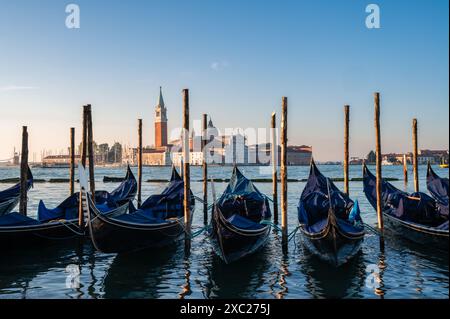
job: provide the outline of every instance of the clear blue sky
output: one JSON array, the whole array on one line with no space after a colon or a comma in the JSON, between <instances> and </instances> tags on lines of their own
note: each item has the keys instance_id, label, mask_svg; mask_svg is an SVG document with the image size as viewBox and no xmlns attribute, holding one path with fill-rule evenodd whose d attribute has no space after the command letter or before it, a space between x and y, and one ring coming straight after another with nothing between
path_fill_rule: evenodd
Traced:
<instances>
[{"instance_id":1,"label":"clear blue sky","mask_svg":"<svg viewBox=\"0 0 450 319\"><path fill-rule=\"evenodd\" d=\"M191 92L191 118L199 119L202 113L210 113L217 127L268 127L272 110L279 112L282 96L289 96L289 143L313 145L317 160L342 160L343 128L343 104L351 104L351 156L364 156L374 145L373 110L373 92L380 91L382 96L382 132L384 152L411 150L411 119L418 117L420 148L448 148L449 122L449 33L449 4L447 0L387 1L255 1L183 0L121 1L73 0L81 8L81 28L73 31L65 27L67 1L47 0L36 1L0 0L0 159L10 157L14 146L20 147L21 125L29 125L31 152L39 153L42 148L60 149L67 148L70 125L80 129L82 104L93 104L94 134L96 141L136 144L136 118L144 118L144 144L153 144L153 109L157 100L159 85L163 86L170 128L179 127L181 122L181 90L188 87ZM366 29L365 24L365 6L376 2L381 8L381 29Z\"/></svg>"}]
</instances>

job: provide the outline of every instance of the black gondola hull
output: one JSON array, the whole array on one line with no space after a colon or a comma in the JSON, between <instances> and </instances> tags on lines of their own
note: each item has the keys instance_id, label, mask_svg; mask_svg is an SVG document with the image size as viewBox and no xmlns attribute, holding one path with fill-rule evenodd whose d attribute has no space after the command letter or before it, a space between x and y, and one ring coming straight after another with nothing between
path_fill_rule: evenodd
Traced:
<instances>
[{"instance_id":1,"label":"black gondola hull","mask_svg":"<svg viewBox=\"0 0 450 319\"><path fill-rule=\"evenodd\" d=\"M210 235L213 240L213 245L216 252L222 259L226 263L230 263L254 253L265 245L269 237L271 226L266 226L259 230L254 230L250 231L236 228L223 218L220 212L216 211L213 215L213 220L211 228Z\"/></svg>"},{"instance_id":2,"label":"black gondola hull","mask_svg":"<svg viewBox=\"0 0 450 319\"><path fill-rule=\"evenodd\" d=\"M0 227L0 244L6 248L12 247L33 246L37 246L44 243L48 244L89 236L89 232L80 232L80 229L78 225L78 219L73 219L69 220L58 220L40 224L31 225ZM128 204L125 204L105 214L108 216L117 216L126 213L128 209Z\"/></svg>"},{"instance_id":3,"label":"black gondola hull","mask_svg":"<svg viewBox=\"0 0 450 319\"><path fill-rule=\"evenodd\" d=\"M133 251L151 248L157 248L166 246L175 243L184 237L184 220L181 218L168 224L154 225L133 225L122 223L116 220L108 220L98 216L90 225L91 238L96 249L105 253L118 253L128 251Z\"/></svg>"},{"instance_id":4,"label":"black gondola hull","mask_svg":"<svg viewBox=\"0 0 450 319\"><path fill-rule=\"evenodd\" d=\"M63 240L68 240L80 237L79 234L78 220L72 220L68 221L54 222L28 226L4 227L0 228L0 242L5 250L13 247L36 246L44 243L59 242Z\"/></svg>"},{"instance_id":5,"label":"black gondola hull","mask_svg":"<svg viewBox=\"0 0 450 319\"><path fill-rule=\"evenodd\" d=\"M95 209L90 208L88 213L89 215L89 230L92 242L97 250L106 253L117 253L147 249L164 247L175 243L184 237L185 231L184 217L168 220L167 222L159 224L141 224L126 222L106 216L101 214ZM195 208L194 204L191 208L191 218Z\"/></svg>"},{"instance_id":6,"label":"black gondola hull","mask_svg":"<svg viewBox=\"0 0 450 319\"><path fill-rule=\"evenodd\" d=\"M396 218L387 213L383 213L385 225L390 230L396 234L404 238L417 244L423 245L432 249L436 249L441 250L448 251L449 247L449 232L444 230L436 230L435 228L427 227L420 225L408 222L403 221Z\"/></svg>"},{"instance_id":7,"label":"black gondola hull","mask_svg":"<svg viewBox=\"0 0 450 319\"><path fill-rule=\"evenodd\" d=\"M300 230L302 235L302 240L303 244L308 251L322 260L336 267L338 267L346 263L358 253L361 247L364 237L364 232L357 234L353 234L345 233L337 227L329 224L320 234L310 234L304 227L300 226Z\"/></svg>"}]
</instances>

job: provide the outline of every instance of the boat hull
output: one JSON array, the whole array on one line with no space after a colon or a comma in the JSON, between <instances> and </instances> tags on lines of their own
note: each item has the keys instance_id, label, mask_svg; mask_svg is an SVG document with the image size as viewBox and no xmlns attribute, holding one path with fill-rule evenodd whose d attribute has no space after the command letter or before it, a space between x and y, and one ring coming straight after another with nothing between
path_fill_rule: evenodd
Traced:
<instances>
[{"instance_id":1,"label":"boat hull","mask_svg":"<svg viewBox=\"0 0 450 319\"><path fill-rule=\"evenodd\" d=\"M72 219L68 220L57 220L34 225L12 226L4 226L0 227L0 241L3 245L1 246L8 248L8 247L27 246L40 245L43 243L49 243L56 242L89 236L89 232L83 233L80 232L78 224L78 219ZM125 213L128 209L128 204L125 204L105 214L108 216L117 216Z\"/></svg>"},{"instance_id":2,"label":"boat hull","mask_svg":"<svg viewBox=\"0 0 450 319\"><path fill-rule=\"evenodd\" d=\"M393 233L402 237L408 240L424 246L441 250L448 251L449 247L449 234L448 230L438 230L435 228L428 227L409 222L403 221L394 217L388 213L384 212L383 215L384 217L385 227L392 231Z\"/></svg>"},{"instance_id":3,"label":"boat hull","mask_svg":"<svg viewBox=\"0 0 450 319\"><path fill-rule=\"evenodd\" d=\"M212 226L210 230L210 237L212 238L215 251L224 262L228 264L236 261L246 256L253 254L265 245L269 237L271 226L266 226L259 230L247 230L236 228L223 217L221 213L217 210L213 214L213 219Z\"/></svg>"},{"instance_id":4,"label":"boat hull","mask_svg":"<svg viewBox=\"0 0 450 319\"><path fill-rule=\"evenodd\" d=\"M326 227L319 233L310 233L302 226L300 226L302 237L302 242L305 248L312 254L316 256L320 259L336 267L338 267L346 263L358 253L361 247L364 237L364 231L357 234L351 234L343 232L339 227L328 223Z\"/></svg>"},{"instance_id":5,"label":"boat hull","mask_svg":"<svg viewBox=\"0 0 450 319\"><path fill-rule=\"evenodd\" d=\"M58 221L42 224L23 226L0 227L0 241L6 249L11 247L40 245L44 242L52 242L73 239L79 237L79 233L78 220L70 220L66 221Z\"/></svg>"},{"instance_id":6,"label":"boat hull","mask_svg":"<svg viewBox=\"0 0 450 319\"><path fill-rule=\"evenodd\" d=\"M134 251L151 248L158 248L170 245L184 238L185 231L184 216L164 223L156 224L142 224L126 222L99 214L97 210L93 209L89 209L89 230L92 242L97 250L106 253L118 253L130 251ZM193 206L190 211L193 213L195 207Z\"/></svg>"}]
</instances>

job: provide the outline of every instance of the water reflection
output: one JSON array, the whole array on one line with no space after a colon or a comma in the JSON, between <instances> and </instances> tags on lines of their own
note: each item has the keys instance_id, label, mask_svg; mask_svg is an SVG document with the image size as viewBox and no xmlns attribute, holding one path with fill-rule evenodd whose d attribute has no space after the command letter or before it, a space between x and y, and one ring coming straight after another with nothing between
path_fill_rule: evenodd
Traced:
<instances>
[{"instance_id":1,"label":"water reflection","mask_svg":"<svg viewBox=\"0 0 450 319\"><path fill-rule=\"evenodd\" d=\"M183 266L185 282L182 287L182 291L180 292L179 297L181 299L185 299L185 297L190 295L192 291L191 290L190 279L191 275L190 266L190 262L188 256L185 256L185 258L183 262ZM186 252L186 246L185 248L185 254Z\"/></svg>"},{"instance_id":2,"label":"water reflection","mask_svg":"<svg viewBox=\"0 0 450 319\"><path fill-rule=\"evenodd\" d=\"M59 268L65 269L67 265L74 263L79 262L79 257L76 244L61 243L50 246L43 246L38 249L35 247L24 248L15 250L5 250L2 254L2 261L0 264L0 295L19 294L23 298L27 298L29 294L30 283L37 277L48 272L52 269ZM20 277L16 276L20 273Z\"/></svg>"},{"instance_id":3,"label":"water reflection","mask_svg":"<svg viewBox=\"0 0 450 319\"><path fill-rule=\"evenodd\" d=\"M371 275L375 276L376 281L375 279L374 293L382 299L384 299L386 291L384 281L384 273L387 267L385 252L385 241L384 236L380 236L379 239L379 249L380 247L378 258L378 272Z\"/></svg>"},{"instance_id":4,"label":"water reflection","mask_svg":"<svg viewBox=\"0 0 450 319\"><path fill-rule=\"evenodd\" d=\"M334 267L320 260L315 256L303 249L304 256L301 260L300 268L306 277L306 290L310 293L313 298L361 298L365 285L365 275L366 269L364 259L361 251L347 263L339 267Z\"/></svg>"},{"instance_id":5,"label":"water reflection","mask_svg":"<svg viewBox=\"0 0 450 319\"><path fill-rule=\"evenodd\" d=\"M208 285L209 289L206 292L206 298L257 298L258 294L258 290L263 284L271 263L267 250L270 249L266 246L255 254L246 257L233 263L227 265L215 254L211 254L209 262L207 265L208 273Z\"/></svg>"},{"instance_id":6,"label":"water reflection","mask_svg":"<svg viewBox=\"0 0 450 319\"><path fill-rule=\"evenodd\" d=\"M156 298L161 297L160 286L164 279L164 276L172 269L176 268L176 263L180 263L182 259L182 255L177 247L168 247L157 251L151 250L147 250L136 252L116 255L109 267L106 271L106 275L103 280L102 285L105 298Z\"/></svg>"}]
</instances>

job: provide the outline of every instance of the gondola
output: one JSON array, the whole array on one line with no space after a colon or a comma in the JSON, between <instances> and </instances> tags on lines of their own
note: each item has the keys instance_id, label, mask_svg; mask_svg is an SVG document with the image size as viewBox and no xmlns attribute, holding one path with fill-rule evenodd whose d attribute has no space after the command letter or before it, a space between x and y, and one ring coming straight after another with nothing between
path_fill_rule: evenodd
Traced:
<instances>
[{"instance_id":1,"label":"gondola","mask_svg":"<svg viewBox=\"0 0 450 319\"><path fill-rule=\"evenodd\" d=\"M436 200L438 209L440 214L448 217L449 213L449 179L440 177L434 172L432 168L430 163L428 163L427 176L427 188L431 195Z\"/></svg>"},{"instance_id":2,"label":"gondola","mask_svg":"<svg viewBox=\"0 0 450 319\"><path fill-rule=\"evenodd\" d=\"M38 218L36 219L14 212L0 217L0 243L4 243L3 247L29 245L40 243L43 241L56 241L72 239L85 236L87 234L79 231L78 213L79 193L76 193L65 200L54 209L47 209L41 200L40 201L37 214ZM136 180L130 169L128 168L126 179L112 192L100 191L96 192L96 204L91 203L91 206L96 208L104 214L110 216L122 215L127 212L129 206L128 201L136 196Z\"/></svg>"},{"instance_id":3,"label":"gondola","mask_svg":"<svg viewBox=\"0 0 450 319\"><path fill-rule=\"evenodd\" d=\"M314 255L334 266L338 267L347 262L358 253L364 238L364 226L361 218L358 202L353 202L348 195L340 191L330 179L321 174L312 159L310 167L310 172L308 180L299 200L298 211L299 228L301 232L304 246Z\"/></svg>"},{"instance_id":4,"label":"gondola","mask_svg":"<svg viewBox=\"0 0 450 319\"><path fill-rule=\"evenodd\" d=\"M432 249L436 248L448 251L449 243L448 215L443 215L437 206L437 202L431 197L424 193L420 192L409 194L396 188L388 182L384 180L382 182L382 207L385 224L385 227L390 229L395 233L409 240ZM363 173L364 192L371 205L376 209L377 198L376 193L376 178L368 169L364 164Z\"/></svg>"},{"instance_id":5,"label":"gondola","mask_svg":"<svg viewBox=\"0 0 450 319\"><path fill-rule=\"evenodd\" d=\"M19 201L20 195L20 182L13 186L3 191L0 191L0 217L11 212L15 208ZM29 167L28 166L27 179L27 192L33 185L33 176Z\"/></svg>"},{"instance_id":6,"label":"gondola","mask_svg":"<svg viewBox=\"0 0 450 319\"><path fill-rule=\"evenodd\" d=\"M269 220L271 216L270 208L267 197L258 190L251 181L246 178L235 165L233 173L229 183L223 194L213 205L211 222L209 230L209 234L212 240L216 252L223 261L228 264L253 253L259 249L267 242L271 229L270 225L265 224L261 224L262 221Z\"/></svg>"},{"instance_id":7,"label":"gondola","mask_svg":"<svg viewBox=\"0 0 450 319\"><path fill-rule=\"evenodd\" d=\"M110 192L101 190L95 192L95 205L98 210L103 213L108 213L109 216L114 215L118 215L123 213L123 207L135 198L137 191L137 181L129 166L128 165L126 176L116 189ZM38 209L38 220L41 222L47 222L62 219L70 220L74 219L78 219L79 195L78 192L67 198L56 207L52 209L48 209L42 200L39 202Z\"/></svg>"},{"instance_id":8,"label":"gondola","mask_svg":"<svg viewBox=\"0 0 450 319\"><path fill-rule=\"evenodd\" d=\"M98 251L108 253L117 253L129 251L135 251L148 248L156 248L165 246L173 243L179 240L185 233L183 201L184 197L184 183L177 171L173 168L171 180L161 194L151 196L136 210L130 201L130 213L112 217L104 216L94 205L89 205L88 220L92 243ZM195 201L191 192L190 210L193 212L195 208ZM87 195L88 202L92 203L91 195Z\"/></svg>"}]
</instances>

